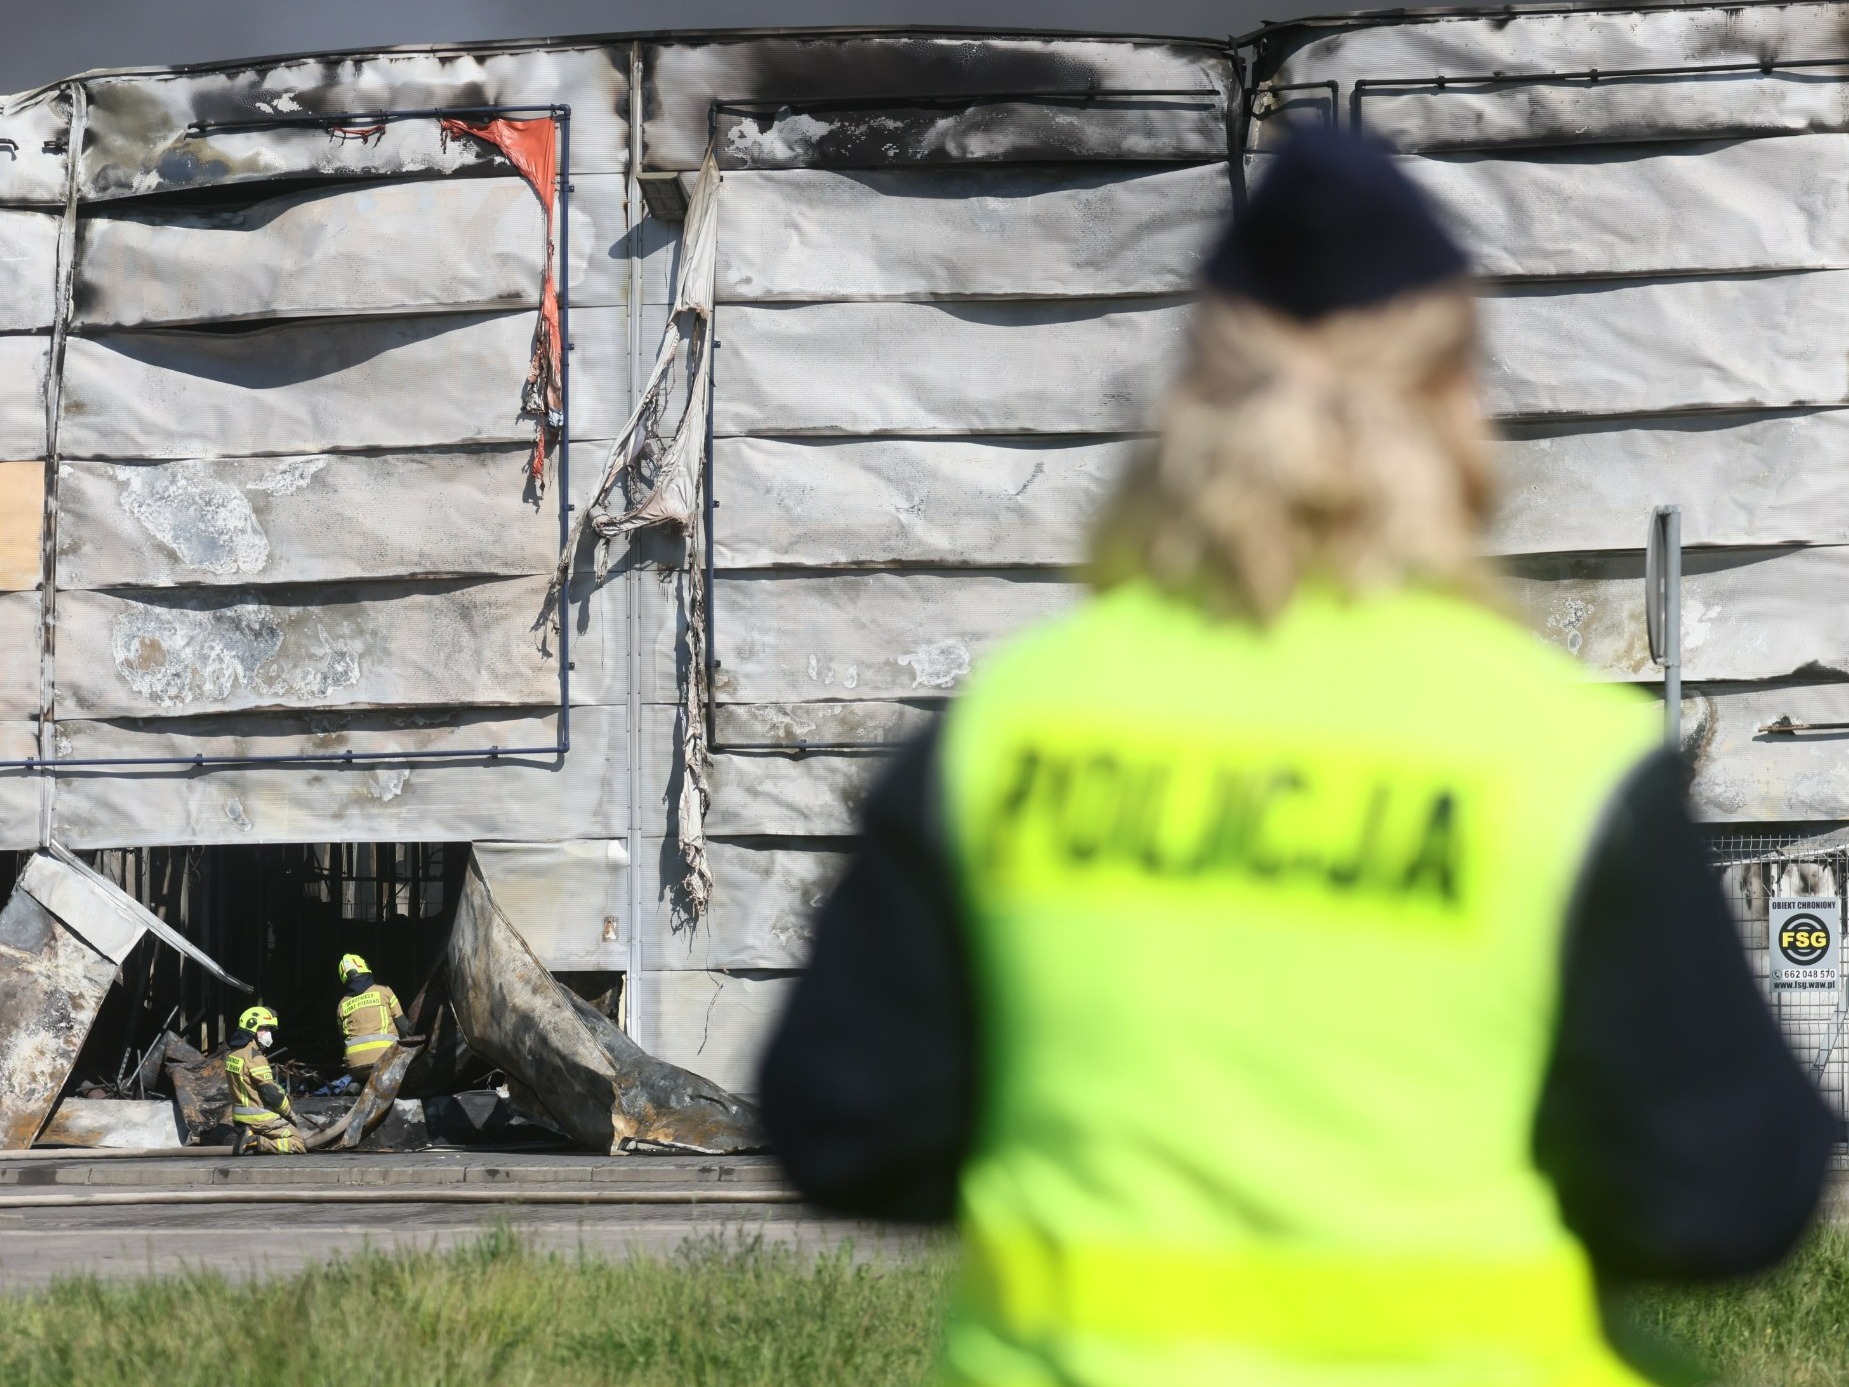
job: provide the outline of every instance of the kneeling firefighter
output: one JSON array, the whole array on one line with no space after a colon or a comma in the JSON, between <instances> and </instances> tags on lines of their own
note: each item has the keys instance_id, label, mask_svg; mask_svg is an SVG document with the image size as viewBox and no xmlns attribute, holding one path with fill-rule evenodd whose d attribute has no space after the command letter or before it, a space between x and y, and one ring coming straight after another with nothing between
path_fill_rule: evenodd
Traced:
<instances>
[{"instance_id":1,"label":"kneeling firefighter","mask_svg":"<svg viewBox=\"0 0 1849 1387\"><path fill-rule=\"evenodd\" d=\"M812 959L768 1052L760 1090L771 1140L808 1199L856 1215L959 1223L963 1267L940 1366L942 1382L1090 1387L1627 1387L1645 1380L1608 1342L1597 1292L1629 1278L1705 1278L1749 1272L1781 1258L1808 1222L1827 1166L1833 1125L1757 994L1650 700L1585 672L1499 613L1483 563L1492 464L1475 387L1476 309L1463 255L1386 152L1351 137L1304 133L1285 146L1212 258L1184 372L1096 530L1088 601L988 658L942 718L895 761L866 801L856 854L818 916Z\"/></svg>"},{"instance_id":2,"label":"kneeling firefighter","mask_svg":"<svg viewBox=\"0 0 1849 1387\"><path fill-rule=\"evenodd\" d=\"M254 1005L243 1012L230 1039L231 1049L224 1060L233 1102L233 1121L238 1133L237 1148L240 1154L297 1154L306 1150L287 1092L276 1081L266 1053L273 1045L279 1019L270 1008Z\"/></svg>"},{"instance_id":3,"label":"kneeling firefighter","mask_svg":"<svg viewBox=\"0 0 1849 1387\"><path fill-rule=\"evenodd\" d=\"M345 1063L350 1076L358 1082L364 1083L383 1054L400 1038L411 1034L411 1025L404 1017L399 1000L391 987L376 982L365 960L356 954L346 954L339 960L338 973L345 992L336 1005L344 1044Z\"/></svg>"}]
</instances>

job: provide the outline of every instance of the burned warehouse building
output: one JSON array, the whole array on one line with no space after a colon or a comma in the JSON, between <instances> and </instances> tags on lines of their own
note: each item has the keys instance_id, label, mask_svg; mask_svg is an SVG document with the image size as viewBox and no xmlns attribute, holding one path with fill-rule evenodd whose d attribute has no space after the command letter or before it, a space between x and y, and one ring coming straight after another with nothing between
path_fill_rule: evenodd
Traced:
<instances>
[{"instance_id":1,"label":"burned warehouse building","mask_svg":"<svg viewBox=\"0 0 1849 1387\"><path fill-rule=\"evenodd\" d=\"M1484 280L1485 378L1501 425L1505 495L1493 542L1528 624L1608 678L1660 682L1645 634L1642 543L1653 506L1682 507L1683 732L1695 789L1763 971L1768 897L1844 890L1849 685L1835 592L1849 506L1836 482L1849 367L1834 338L1849 267L1840 165L1849 146L1849 38L1838 6L1807 3L1441 12L1278 25L1238 42L911 30L626 37L399 50L85 75L0 102L0 891L0 1145L27 1146L90 1099L179 1098L176 1140L203 1139L215 1115L184 1098L252 1000L276 1009L304 1090L339 1072L336 958L364 954L417 1015L394 1087L427 1097L498 1085L508 1117L593 1149L745 1149L760 1046L803 966L811 912L841 866L867 783L1005 637L1077 600L1087 518L1148 431L1154 398L1185 350L1191 299L1210 242L1293 120L1382 135L1451 215ZM1834 1034L1835 996L1779 1000L1793 1037L1814 1048Z\"/></svg>"}]
</instances>

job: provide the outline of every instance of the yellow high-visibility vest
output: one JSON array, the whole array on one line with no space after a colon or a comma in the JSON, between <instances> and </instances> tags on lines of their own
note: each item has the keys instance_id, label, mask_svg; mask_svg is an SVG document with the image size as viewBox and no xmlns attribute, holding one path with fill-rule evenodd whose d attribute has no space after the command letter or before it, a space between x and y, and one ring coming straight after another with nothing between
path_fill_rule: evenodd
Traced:
<instances>
[{"instance_id":1,"label":"yellow high-visibility vest","mask_svg":"<svg viewBox=\"0 0 1849 1387\"><path fill-rule=\"evenodd\" d=\"M1588 1263L1530 1154L1535 1112L1551 1047L1569 900L1604 806L1661 735L1650 703L1629 690L1586 683L1581 669L1497 614L1422 590L1351 601L1308 590L1269 628L1214 621L1142 584L1116 589L993 657L947 715L942 756L945 810L965 901L976 1002L980 1104L959 1198L965 1262L942 1367L946 1382L1229 1387L1632 1387L1640 1382L1603 1341Z\"/></svg>"},{"instance_id":2,"label":"yellow high-visibility vest","mask_svg":"<svg viewBox=\"0 0 1849 1387\"><path fill-rule=\"evenodd\" d=\"M393 989L376 983L364 991L340 999L336 1008L343 1033L345 1062L350 1069L372 1064L398 1040L393 1020L403 1014Z\"/></svg>"}]
</instances>

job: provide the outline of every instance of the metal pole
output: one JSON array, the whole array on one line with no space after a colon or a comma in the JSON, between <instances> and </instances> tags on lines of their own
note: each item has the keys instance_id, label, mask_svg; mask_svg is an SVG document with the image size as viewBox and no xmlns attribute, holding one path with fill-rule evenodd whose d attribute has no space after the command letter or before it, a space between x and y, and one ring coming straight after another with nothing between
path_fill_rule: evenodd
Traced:
<instances>
[{"instance_id":1,"label":"metal pole","mask_svg":"<svg viewBox=\"0 0 1849 1387\"><path fill-rule=\"evenodd\" d=\"M1681 672L1680 617L1681 549L1679 506L1659 506L1657 513L1663 527L1664 565L1665 656L1664 661L1665 741L1671 752L1679 752L1681 745Z\"/></svg>"},{"instance_id":2,"label":"metal pole","mask_svg":"<svg viewBox=\"0 0 1849 1387\"><path fill-rule=\"evenodd\" d=\"M643 580L632 543L625 574L627 614L627 688L626 707L628 816L626 885L628 906L626 962L622 1003L625 1031L638 1046L648 1047L640 982L645 963L642 876L644 846L641 783L643 756L641 677L643 672L641 604L644 597ZM630 265L628 314L629 400L632 411L643 393L644 218L639 177L644 154L643 58L640 42L631 42L629 70L629 151L626 193Z\"/></svg>"}]
</instances>

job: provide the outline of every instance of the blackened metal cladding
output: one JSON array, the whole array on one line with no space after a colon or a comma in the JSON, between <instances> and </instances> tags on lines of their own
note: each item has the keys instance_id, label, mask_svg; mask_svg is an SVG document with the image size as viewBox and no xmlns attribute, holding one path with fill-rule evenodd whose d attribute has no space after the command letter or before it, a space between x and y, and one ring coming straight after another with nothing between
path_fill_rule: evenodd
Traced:
<instances>
[{"instance_id":1,"label":"blackened metal cladding","mask_svg":"<svg viewBox=\"0 0 1849 1387\"><path fill-rule=\"evenodd\" d=\"M647 1055L605 1017L559 984L526 944L495 901L477 862L471 858L461 891L447 955L450 1004L470 1048L505 1071L536 1097L559 1128L587 1149L614 1154L627 1143L641 1142L717 1154L759 1149L763 1144L755 1109L704 1078Z\"/></svg>"},{"instance_id":2,"label":"blackened metal cladding","mask_svg":"<svg viewBox=\"0 0 1849 1387\"><path fill-rule=\"evenodd\" d=\"M51 1112L116 973L116 964L83 943L44 907L16 885L0 917L0 1149L19 1150L29 1147Z\"/></svg>"},{"instance_id":3,"label":"blackened metal cladding","mask_svg":"<svg viewBox=\"0 0 1849 1387\"><path fill-rule=\"evenodd\" d=\"M351 1150L382 1124L391 1113L407 1071L419 1051L419 1046L394 1044L378 1060L353 1105L342 1118L331 1126L308 1137L304 1143L309 1150Z\"/></svg>"}]
</instances>

